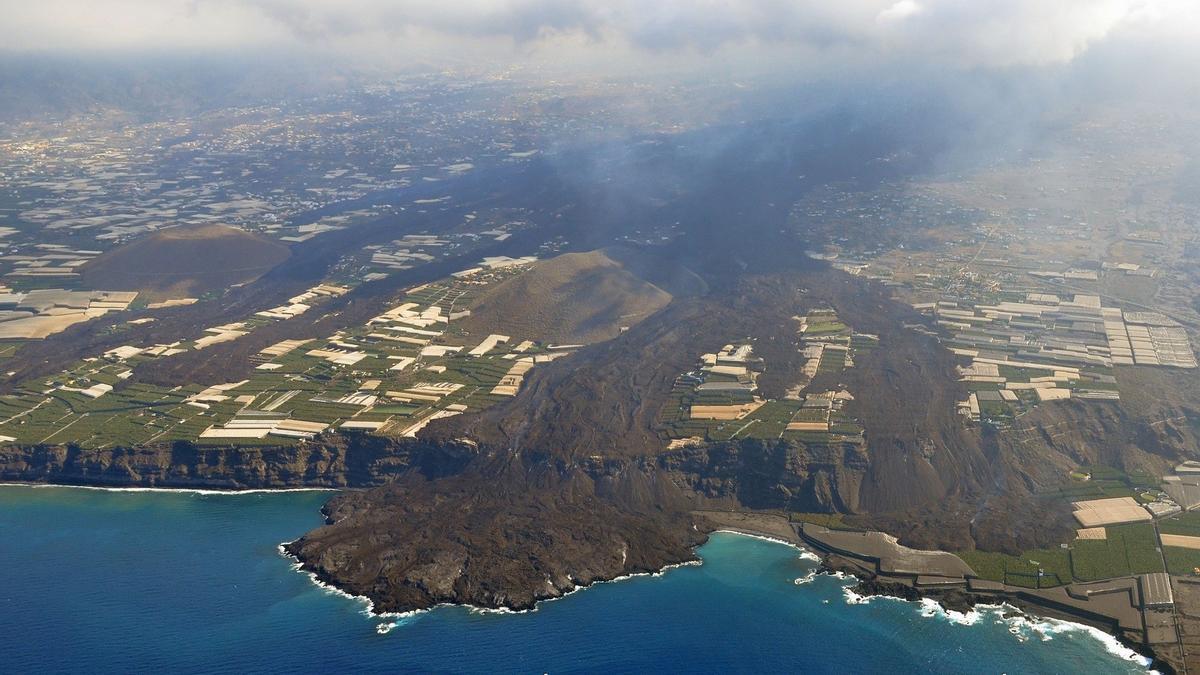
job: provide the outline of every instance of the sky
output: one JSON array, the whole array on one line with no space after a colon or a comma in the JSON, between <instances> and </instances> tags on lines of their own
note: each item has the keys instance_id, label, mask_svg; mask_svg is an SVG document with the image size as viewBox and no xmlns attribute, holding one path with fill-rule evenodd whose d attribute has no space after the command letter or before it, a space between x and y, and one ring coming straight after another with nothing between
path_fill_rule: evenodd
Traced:
<instances>
[{"instance_id":1,"label":"sky","mask_svg":"<svg viewBox=\"0 0 1200 675\"><path fill-rule=\"evenodd\" d=\"M495 74L532 84L615 77L655 84L711 83L761 93L744 115L769 117L844 106L866 115L942 115L971 122L957 137L1021 146L1047 120L1095 104L1151 101L1200 110L1200 0L0 0L0 121L110 106L148 111L181 110L317 94L405 75L438 72L470 78ZM691 117L686 99L671 113L650 106L646 115Z\"/></svg>"},{"instance_id":2,"label":"sky","mask_svg":"<svg viewBox=\"0 0 1200 675\"><path fill-rule=\"evenodd\" d=\"M1186 50L1200 38L1200 2L1193 0L307 0L0 0L0 49L15 53L260 52L306 55L395 68L417 60L438 65L475 61L498 67L544 62L589 68L631 69L684 63L702 67L738 60L747 64L797 69L826 67L831 63L932 65L951 69L1053 67L1115 44L1173 45Z\"/></svg>"}]
</instances>

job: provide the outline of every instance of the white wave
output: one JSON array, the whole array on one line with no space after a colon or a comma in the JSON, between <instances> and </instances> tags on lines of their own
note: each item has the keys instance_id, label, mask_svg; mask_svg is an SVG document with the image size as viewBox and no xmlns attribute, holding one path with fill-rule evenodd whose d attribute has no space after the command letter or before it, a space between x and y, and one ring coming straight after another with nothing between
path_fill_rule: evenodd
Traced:
<instances>
[{"instance_id":1,"label":"white wave","mask_svg":"<svg viewBox=\"0 0 1200 675\"><path fill-rule=\"evenodd\" d=\"M801 585L813 582L817 576L817 568L812 568L802 577L797 578L792 582L796 585Z\"/></svg>"},{"instance_id":2,"label":"white wave","mask_svg":"<svg viewBox=\"0 0 1200 675\"><path fill-rule=\"evenodd\" d=\"M805 560L816 563L822 562L820 556L813 552L807 549L801 548L799 558Z\"/></svg>"},{"instance_id":3,"label":"white wave","mask_svg":"<svg viewBox=\"0 0 1200 675\"><path fill-rule=\"evenodd\" d=\"M974 625L985 617L991 617L995 623L1006 625L1009 633L1022 643L1036 636L1043 641L1050 641L1056 636L1077 633L1085 634L1100 642L1109 653L1145 668L1149 667L1153 660L1125 646L1114 636L1098 628L1065 620L1027 615L1022 610L1007 603L995 604L979 604L970 612L964 613L947 610L931 598L925 598L920 601L922 616L943 618L964 625Z\"/></svg>"},{"instance_id":4,"label":"white wave","mask_svg":"<svg viewBox=\"0 0 1200 675\"><path fill-rule=\"evenodd\" d=\"M1108 653L1147 669L1153 663L1151 659L1124 645L1114 636L1098 628L1078 623L1053 618L1031 617L1019 609L1007 603L995 604L978 604L971 611L964 613L946 609L932 598L922 598L919 602L921 616L945 620L958 625L970 626L978 624L984 617L990 617L998 624L1006 624L1010 633L1020 642L1025 642L1035 636L1047 642L1058 636L1077 633L1086 635L1101 643ZM843 594L847 605L866 605L876 598L881 598L907 602L903 599L890 596L865 596L855 591L853 585L844 585ZM795 583L803 583L802 579L797 579Z\"/></svg>"},{"instance_id":5,"label":"white wave","mask_svg":"<svg viewBox=\"0 0 1200 675\"><path fill-rule=\"evenodd\" d=\"M846 605L856 605L869 604L874 597L880 597L878 596L866 596L858 593L850 586L843 586L843 592L845 599Z\"/></svg>"},{"instance_id":6,"label":"white wave","mask_svg":"<svg viewBox=\"0 0 1200 675\"><path fill-rule=\"evenodd\" d=\"M942 618L954 624L968 626L974 625L983 617L977 609L972 609L966 613L947 609L934 599L928 598L921 598L920 603L922 616L928 618L935 617Z\"/></svg>"},{"instance_id":7,"label":"white wave","mask_svg":"<svg viewBox=\"0 0 1200 675\"><path fill-rule=\"evenodd\" d=\"M332 585L321 581L314 572L304 570L302 564L284 548L284 544L279 544L277 548L278 552L290 561L290 566L293 571L302 573L309 577L312 583L327 593L355 601L363 604L362 614L369 618L405 619L420 615L443 605L438 605L433 608L420 610L414 610L403 612L374 612L374 602L369 597L352 594Z\"/></svg>"},{"instance_id":8,"label":"white wave","mask_svg":"<svg viewBox=\"0 0 1200 675\"><path fill-rule=\"evenodd\" d=\"M723 533L761 540L788 546L799 551L801 559L811 560L815 562L820 560L819 556L800 545L794 542L771 536L759 534L754 534L736 530L724 529L719 529L712 531L715 533Z\"/></svg>"},{"instance_id":9,"label":"white wave","mask_svg":"<svg viewBox=\"0 0 1200 675\"><path fill-rule=\"evenodd\" d=\"M803 546L793 542L769 536L748 533L735 530L719 529L713 532L727 533L770 542L787 546L798 551L798 558L804 560L815 563L821 562L821 558L818 554ZM835 576L841 573L833 573Z\"/></svg>"},{"instance_id":10,"label":"white wave","mask_svg":"<svg viewBox=\"0 0 1200 675\"><path fill-rule=\"evenodd\" d=\"M492 608L467 605L462 606L471 614L484 615L515 615L529 613L537 610L537 604L534 608L530 609L517 610L504 607ZM564 596L572 594L578 590L578 587L564 593ZM560 598L549 598L537 602L540 603L558 599Z\"/></svg>"},{"instance_id":11,"label":"white wave","mask_svg":"<svg viewBox=\"0 0 1200 675\"><path fill-rule=\"evenodd\" d=\"M175 488L151 487L119 487L76 485L65 485L45 483L21 483L0 483L0 487L18 487L38 489L88 490L110 492L145 493L164 493L233 496L252 494L315 492L338 492L337 488L306 487L298 488L266 488L244 489L210 489L183 487Z\"/></svg>"},{"instance_id":12,"label":"white wave","mask_svg":"<svg viewBox=\"0 0 1200 675\"><path fill-rule=\"evenodd\" d=\"M1134 663L1146 669L1153 663L1151 659L1122 644L1116 637L1098 628L1078 623L1053 618L1039 617L1030 617L1011 605L988 606L997 615L998 620L1007 624L1011 633L1021 638L1027 639L1032 636L1038 636L1043 641L1051 641L1057 636L1078 633L1085 634L1100 642L1110 654ZM1019 612L1006 617L1002 615L1007 612Z\"/></svg>"},{"instance_id":13,"label":"white wave","mask_svg":"<svg viewBox=\"0 0 1200 675\"><path fill-rule=\"evenodd\" d=\"M290 561L290 567L294 571L306 574L311 582L326 592L361 603L363 607L362 614L368 618L379 619L394 619L391 623L376 625L376 632L384 634L416 617L440 608L459 607L466 609L469 613L483 615L514 615L535 612L542 603L556 601L578 592L597 585L618 582L639 577L660 577L669 571L677 568L702 565L702 560L687 561L665 566L656 572L633 573L606 580L597 581L587 585L577 584L557 597L538 599L532 608L519 610L503 607L493 608L454 603L439 603L429 608L402 612L376 612L373 601L368 597L351 594L335 586L321 581L314 572L304 570L302 565L295 557L288 553L281 542L277 547L278 552Z\"/></svg>"},{"instance_id":14,"label":"white wave","mask_svg":"<svg viewBox=\"0 0 1200 675\"><path fill-rule=\"evenodd\" d=\"M877 595L867 595L861 594L856 591L857 583L857 578L851 575L847 575L842 573L832 573L827 576L833 576L844 581L851 581L842 586L843 594L848 605L856 605L869 604L870 602L878 600L905 603L910 602L905 599L885 594Z\"/></svg>"},{"instance_id":15,"label":"white wave","mask_svg":"<svg viewBox=\"0 0 1200 675\"><path fill-rule=\"evenodd\" d=\"M431 610L418 610L418 611L378 615L372 615L372 618L378 618L381 616L385 618L392 619L376 626L376 633L381 635L389 633L394 629L408 624L415 620L421 615Z\"/></svg>"}]
</instances>

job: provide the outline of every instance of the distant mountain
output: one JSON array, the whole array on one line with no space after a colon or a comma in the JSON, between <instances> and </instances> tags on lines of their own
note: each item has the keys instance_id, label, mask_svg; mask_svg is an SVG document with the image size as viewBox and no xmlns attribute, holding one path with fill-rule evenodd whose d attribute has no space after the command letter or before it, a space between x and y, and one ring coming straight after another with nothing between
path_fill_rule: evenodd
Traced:
<instances>
[{"instance_id":1,"label":"distant mountain","mask_svg":"<svg viewBox=\"0 0 1200 675\"><path fill-rule=\"evenodd\" d=\"M251 106L284 98L329 93L353 83L355 78L322 66L287 62L282 59L214 58L189 58L148 54L116 57L24 55L0 54L0 123L65 118L81 114L114 111L145 119L187 114L228 106Z\"/></svg>"}]
</instances>

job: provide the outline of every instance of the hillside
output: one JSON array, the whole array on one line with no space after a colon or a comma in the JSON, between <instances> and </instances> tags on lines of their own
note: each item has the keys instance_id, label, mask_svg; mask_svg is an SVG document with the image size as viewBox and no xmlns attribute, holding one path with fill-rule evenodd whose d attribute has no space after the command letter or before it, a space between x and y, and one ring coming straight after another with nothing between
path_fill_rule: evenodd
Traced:
<instances>
[{"instance_id":1,"label":"hillside","mask_svg":"<svg viewBox=\"0 0 1200 675\"><path fill-rule=\"evenodd\" d=\"M536 263L530 270L490 289L476 301L462 327L473 333L497 333L513 335L537 335L552 343L592 343L613 338L621 332L621 328L634 325L666 306L673 299L670 294L636 275L601 251L570 253Z\"/></svg>"},{"instance_id":2,"label":"hillside","mask_svg":"<svg viewBox=\"0 0 1200 675\"><path fill-rule=\"evenodd\" d=\"M412 443L424 453L462 457L448 472L411 473L389 486L336 499L326 508L329 524L286 546L307 570L342 589L371 597L379 610L402 611L447 602L525 609L541 598L558 597L578 584L651 570L694 557L689 548L708 527L693 514L696 508L756 508L786 511L850 512L867 524L869 513L928 508L975 498L996 481L980 448L945 401L960 393L948 353L934 349L931 338L899 327L912 311L889 300L879 286L819 269L772 277L747 277L700 297L680 300L612 340L583 349L535 372L517 397L486 410L434 422ZM794 372L800 365L792 316L811 307L832 305L843 316L879 333L888 346L863 359L878 376L847 376L847 386L861 402L868 447L750 440L668 449L655 424L679 373L694 364L694 356L741 337L761 345L767 371ZM905 534L912 542L959 549L972 542L963 511L945 508ZM763 377L764 392L779 390L786 383ZM869 401L880 390L890 392L885 403ZM940 449L936 454L925 452L928 438ZM514 561L511 550L535 552ZM423 536L436 523L438 538Z\"/></svg>"},{"instance_id":3,"label":"hillside","mask_svg":"<svg viewBox=\"0 0 1200 675\"><path fill-rule=\"evenodd\" d=\"M148 300L197 296L207 292L254 280L289 257L288 247L269 239L227 226L214 224L197 227L176 227L156 232L112 250L94 259L80 270L85 284L92 288L139 291Z\"/></svg>"}]
</instances>

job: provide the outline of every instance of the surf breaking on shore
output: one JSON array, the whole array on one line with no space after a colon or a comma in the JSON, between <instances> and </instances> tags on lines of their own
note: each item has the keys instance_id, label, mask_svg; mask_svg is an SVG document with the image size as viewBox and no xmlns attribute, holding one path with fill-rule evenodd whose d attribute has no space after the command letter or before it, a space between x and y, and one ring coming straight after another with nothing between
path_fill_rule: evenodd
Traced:
<instances>
[{"instance_id":1,"label":"surf breaking on shore","mask_svg":"<svg viewBox=\"0 0 1200 675\"><path fill-rule=\"evenodd\" d=\"M65 485L49 483L33 483L12 482L8 483L0 483L0 487L13 487L43 489L72 489L111 492L142 493L185 494L231 496L258 494L318 492L339 492L338 488L305 487L301 488L270 488L224 489L180 487L123 487L80 485Z\"/></svg>"},{"instance_id":2,"label":"surf breaking on shore","mask_svg":"<svg viewBox=\"0 0 1200 675\"><path fill-rule=\"evenodd\" d=\"M1054 618L1031 616L1019 608L1006 603L994 604L979 604L966 613L947 609L932 598L923 598L915 602L892 596L882 595L863 595L855 591L852 585L844 585L842 591L846 605L866 605L876 600L890 601L918 605L920 617L935 618L956 626L974 626L989 618L998 624L1006 624L1009 632L1021 643L1037 636L1043 641L1050 641L1056 636L1072 633L1083 633L1100 642L1109 653L1148 669L1154 661L1124 645L1114 636L1096 627ZM843 579L852 580L847 574Z\"/></svg>"},{"instance_id":3,"label":"surf breaking on shore","mask_svg":"<svg viewBox=\"0 0 1200 675\"><path fill-rule=\"evenodd\" d=\"M1046 643L1057 636L1075 633L1086 635L1099 642L1108 653L1148 669L1153 660L1125 646L1115 637L1095 627L1058 619L1031 616L1010 604L978 605L968 613L949 610L932 598L923 598L915 602L884 595L865 596L854 591L855 577L839 571L824 572L815 564L805 575L794 580L794 585L805 585L821 577L833 578L842 584L842 591L846 606L866 605L877 599L913 605L919 617L940 620L954 626L975 626L985 619L991 619L998 624L1005 624L1018 642L1025 642L1036 636ZM371 598L352 594L320 580L314 572L308 571L280 544L277 548L281 555L290 560L290 569L305 573L313 583L324 591L363 604L362 614L369 619L384 619L375 627L378 633L385 634L420 616L441 608L461 607L474 614L515 615L536 612L542 603L557 601L594 586L645 577L658 578L677 568L703 565L703 558L669 565L655 572L633 573L585 585L578 585L559 596L540 600L530 609L491 608L451 603L441 603L430 608L398 612L375 612ZM820 557L803 546L771 536L720 528L712 533L727 534L789 547L798 552L798 558L811 563L820 563Z\"/></svg>"},{"instance_id":4,"label":"surf breaking on shore","mask_svg":"<svg viewBox=\"0 0 1200 675\"><path fill-rule=\"evenodd\" d=\"M1125 646L1115 637L1098 628L1065 620L1032 616L1009 604L980 604L968 612L949 610L930 597L913 602L885 595L861 595L854 590L854 576L839 571L823 571L815 564L806 574L793 580L795 585L809 584L821 577L831 577L843 583L842 592L847 605L864 605L881 598L918 605L920 617L942 619L951 624L970 626L988 618L1007 624L1009 632L1021 643L1036 637L1049 642L1054 636L1072 633L1083 633L1100 642L1108 653L1147 669L1153 660ZM424 614L440 608L461 607L474 614L514 615L535 612L542 603L559 600L592 586L645 577L657 578L676 568L703 565L701 558L665 566L657 571L632 573L587 584L578 584L561 595L539 600L529 609L492 608L453 603L440 603L430 608L397 612L376 612L373 601L365 596L354 595L320 580L315 573L303 569L301 564L279 544L276 550L289 560L291 570L303 572L320 590L363 604L362 614L367 618L385 620L376 626L377 633L386 633ZM45 489L49 488L132 493L179 493L201 495L232 496L254 494L320 492L337 491L329 488L307 488L228 490L173 488L82 486L34 483L0 483L0 487ZM714 530L709 534L728 534L789 547L796 552L799 559L814 563L820 563L821 557L802 545L773 536L734 529L723 528Z\"/></svg>"},{"instance_id":5,"label":"surf breaking on shore","mask_svg":"<svg viewBox=\"0 0 1200 675\"><path fill-rule=\"evenodd\" d=\"M503 607L483 607L462 603L439 603L431 607L400 612L376 612L373 600L366 596L352 594L332 584L322 581L316 573L305 569L300 561L286 550L285 543L277 544L277 551L288 560L293 571L304 573L317 586L325 591L363 604L362 614L369 618L393 619L393 623L377 625L377 632L385 633L407 620L440 608L462 607L473 613L480 614L514 615L535 612L542 603L560 600L588 588L603 584L619 582L641 577L657 578L676 568L702 565L703 561L698 557L694 560L670 564L655 571L629 573L606 580L600 580L587 584L575 584L572 589L558 596L540 599L529 609L514 609ZM799 553L798 558L819 563L819 556L800 545L775 537L730 529L718 529L709 534L721 533L756 539L792 548Z\"/></svg>"},{"instance_id":6,"label":"surf breaking on shore","mask_svg":"<svg viewBox=\"0 0 1200 675\"><path fill-rule=\"evenodd\" d=\"M352 594L321 580L315 572L304 569L302 563L286 551L285 544L281 543L277 547L278 552L289 561L292 570L303 573L318 587L328 593L352 600L363 605L362 614L369 619L388 619L392 622L380 624L376 627L378 633L383 634L415 617L432 612L438 609L461 607L474 614L516 615L536 612L541 604L560 600L576 593L594 586L628 580L640 577L660 577L673 569L684 567L702 565L701 559L686 561L665 566L658 571L632 573L606 580L601 580L588 584L575 584L573 588L558 596L540 599L530 609L514 609L502 607L483 607L461 603L439 603L429 608L409 610L402 612L376 612L374 602L366 596Z\"/></svg>"}]
</instances>

